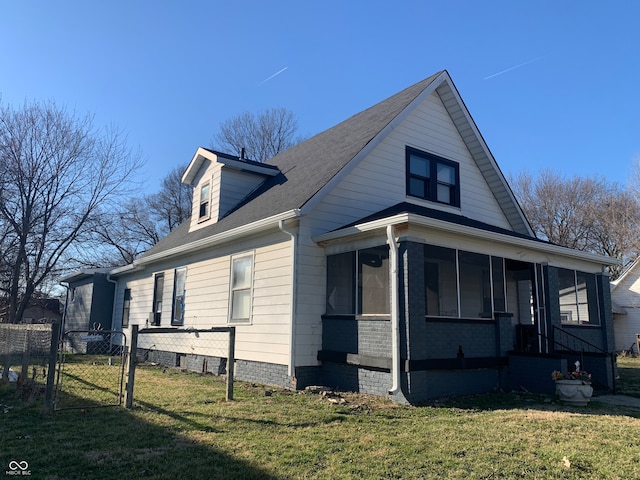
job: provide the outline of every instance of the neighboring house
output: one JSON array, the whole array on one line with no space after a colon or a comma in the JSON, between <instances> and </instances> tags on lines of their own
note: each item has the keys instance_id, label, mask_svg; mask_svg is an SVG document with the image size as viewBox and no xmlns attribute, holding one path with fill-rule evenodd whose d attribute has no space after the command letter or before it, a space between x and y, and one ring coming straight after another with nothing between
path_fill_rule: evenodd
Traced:
<instances>
[{"instance_id":1,"label":"neighboring house","mask_svg":"<svg viewBox=\"0 0 640 480\"><path fill-rule=\"evenodd\" d=\"M116 281L109 279L108 268L80 270L63 277L60 281L67 285L67 291L62 328L63 332L76 332L63 335L63 341L65 349L72 352L93 353L107 353L114 348L119 349L121 334L115 336L103 335L101 341L86 341L82 333L99 330L104 331L112 330L114 297Z\"/></svg>"},{"instance_id":2,"label":"neighboring house","mask_svg":"<svg viewBox=\"0 0 640 480\"><path fill-rule=\"evenodd\" d=\"M60 308L60 302L58 299L46 298L32 298L29 304L23 314L21 323L26 324L45 324L49 323L60 322L62 316ZM8 308L0 308L0 323L4 323L8 322Z\"/></svg>"},{"instance_id":3,"label":"neighboring house","mask_svg":"<svg viewBox=\"0 0 640 480\"><path fill-rule=\"evenodd\" d=\"M64 312L63 325L63 331L96 329L105 330L112 330L114 292L116 282L108 278L108 268L95 269L79 270L61 278L61 282L67 284L66 305Z\"/></svg>"},{"instance_id":4,"label":"neighboring house","mask_svg":"<svg viewBox=\"0 0 640 480\"><path fill-rule=\"evenodd\" d=\"M417 402L447 395L486 392L496 388L552 392L551 371L572 365L586 345L583 363L606 388L613 386L613 335L607 258L536 240L522 211L446 70L434 75L278 155L263 164L199 147L182 179L194 188L192 217L132 264L109 272L117 284L114 326L201 328L236 325L236 378L298 389L317 384L387 396L399 401ZM176 344L176 352L189 356L189 348Z\"/></svg>"},{"instance_id":5,"label":"neighboring house","mask_svg":"<svg viewBox=\"0 0 640 480\"><path fill-rule=\"evenodd\" d=\"M640 260L636 260L629 268L625 270L617 280L611 283L611 292L613 311L613 318L615 337L615 347L616 351L628 351L632 349L634 353L638 354L638 336L640 333Z\"/></svg>"}]
</instances>

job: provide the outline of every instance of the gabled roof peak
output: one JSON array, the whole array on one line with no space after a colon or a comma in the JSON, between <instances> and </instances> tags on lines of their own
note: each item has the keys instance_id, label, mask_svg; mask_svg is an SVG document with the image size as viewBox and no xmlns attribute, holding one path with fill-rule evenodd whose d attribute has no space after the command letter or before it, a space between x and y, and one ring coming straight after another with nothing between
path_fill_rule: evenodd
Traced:
<instances>
[{"instance_id":1,"label":"gabled roof peak","mask_svg":"<svg viewBox=\"0 0 640 480\"><path fill-rule=\"evenodd\" d=\"M387 98L332 127L278 154L264 164L243 160L235 156L203 148L198 149L183 177L183 182L190 184L194 181L202 164L206 159L236 166L267 176L266 180L227 215L216 223L193 232L179 227L146 254L156 254L165 250L223 232L247 227L286 212L299 211L303 215L310 210L376 146L426 98L432 94L438 96L490 188L514 232L533 237L531 229L505 179L468 111L447 71L443 70Z\"/></svg>"},{"instance_id":2,"label":"gabled roof peak","mask_svg":"<svg viewBox=\"0 0 640 480\"><path fill-rule=\"evenodd\" d=\"M267 176L273 176L278 174L279 170L276 166L243 158L233 155L202 147L199 147L184 173L181 182L191 186L205 160L224 164L230 167Z\"/></svg>"}]
</instances>

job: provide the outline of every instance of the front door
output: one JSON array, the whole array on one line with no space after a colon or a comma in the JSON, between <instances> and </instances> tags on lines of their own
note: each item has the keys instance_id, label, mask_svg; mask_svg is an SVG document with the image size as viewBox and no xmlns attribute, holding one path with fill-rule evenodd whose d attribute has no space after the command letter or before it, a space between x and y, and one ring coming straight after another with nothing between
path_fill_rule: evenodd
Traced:
<instances>
[{"instance_id":1,"label":"front door","mask_svg":"<svg viewBox=\"0 0 640 480\"><path fill-rule=\"evenodd\" d=\"M542 280L542 269L540 265L515 260L505 259L505 269L507 296L507 307L509 312L513 314L512 321L514 328L516 350L523 352L539 353L545 350L544 339L546 335L543 329L544 322L540 320L543 313L544 297L544 292Z\"/></svg>"}]
</instances>

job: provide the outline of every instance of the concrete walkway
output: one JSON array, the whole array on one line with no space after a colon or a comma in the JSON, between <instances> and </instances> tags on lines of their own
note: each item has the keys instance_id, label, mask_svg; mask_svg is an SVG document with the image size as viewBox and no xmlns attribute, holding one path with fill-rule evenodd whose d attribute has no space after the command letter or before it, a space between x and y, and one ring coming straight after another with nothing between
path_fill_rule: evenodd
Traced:
<instances>
[{"instance_id":1,"label":"concrete walkway","mask_svg":"<svg viewBox=\"0 0 640 480\"><path fill-rule=\"evenodd\" d=\"M624 395L601 395L599 396L593 396L591 400L593 402L599 402L608 404L612 405L629 407L636 408L640 409L640 398L633 397Z\"/></svg>"}]
</instances>

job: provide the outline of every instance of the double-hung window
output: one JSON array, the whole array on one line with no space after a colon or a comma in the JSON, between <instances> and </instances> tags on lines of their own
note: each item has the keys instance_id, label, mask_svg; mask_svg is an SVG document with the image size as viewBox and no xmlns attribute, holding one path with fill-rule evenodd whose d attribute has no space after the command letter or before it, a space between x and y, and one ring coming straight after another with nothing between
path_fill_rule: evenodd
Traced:
<instances>
[{"instance_id":1,"label":"double-hung window","mask_svg":"<svg viewBox=\"0 0 640 480\"><path fill-rule=\"evenodd\" d=\"M200 191L199 221L205 220L210 218L210 181L201 186Z\"/></svg>"},{"instance_id":2,"label":"double-hung window","mask_svg":"<svg viewBox=\"0 0 640 480\"><path fill-rule=\"evenodd\" d=\"M164 273L159 273L154 275L154 288L153 299L152 312L153 316L152 325L158 326L161 325L162 307L163 301L164 279Z\"/></svg>"},{"instance_id":3,"label":"double-hung window","mask_svg":"<svg viewBox=\"0 0 640 480\"><path fill-rule=\"evenodd\" d=\"M172 325L184 325L184 317L186 286L186 278L187 270L185 266L174 270L174 284L172 313Z\"/></svg>"},{"instance_id":4,"label":"double-hung window","mask_svg":"<svg viewBox=\"0 0 640 480\"><path fill-rule=\"evenodd\" d=\"M458 163L410 147L406 147L406 170L407 174L406 185L407 195L443 204L460 207L459 167Z\"/></svg>"},{"instance_id":5,"label":"double-hung window","mask_svg":"<svg viewBox=\"0 0 640 480\"><path fill-rule=\"evenodd\" d=\"M254 257L252 253L246 255L234 256L231 260L231 274L229 302L229 323L251 323L251 318L252 297L253 275L253 269Z\"/></svg>"}]
</instances>

